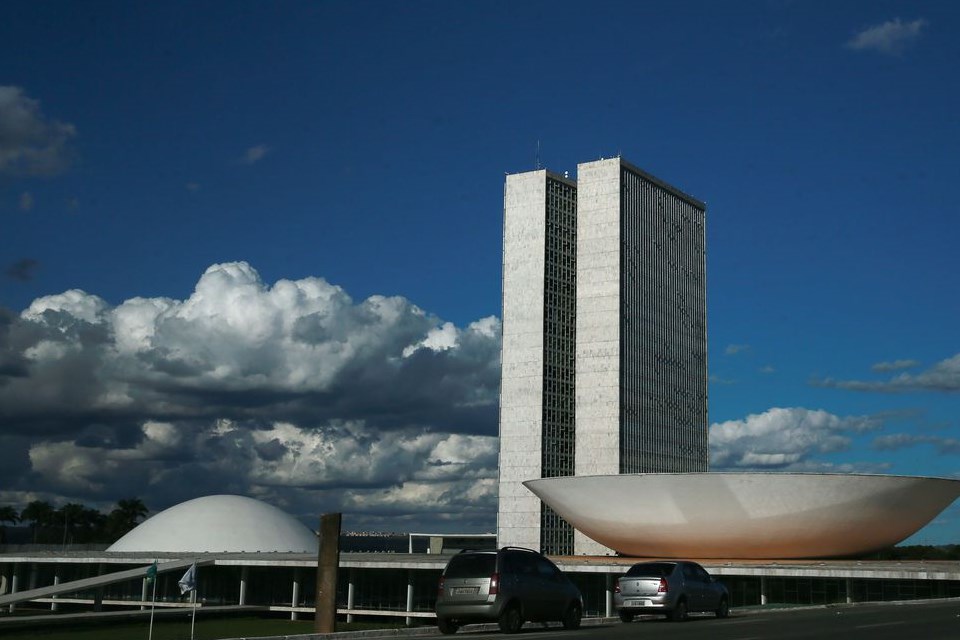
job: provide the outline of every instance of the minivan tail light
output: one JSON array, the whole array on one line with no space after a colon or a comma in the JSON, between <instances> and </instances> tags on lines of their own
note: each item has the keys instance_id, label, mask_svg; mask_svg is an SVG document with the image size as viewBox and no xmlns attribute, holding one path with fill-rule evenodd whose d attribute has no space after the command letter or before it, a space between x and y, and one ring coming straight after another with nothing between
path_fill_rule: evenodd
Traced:
<instances>
[{"instance_id":1,"label":"minivan tail light","mask_svg":"<svg viewBox=\"0 0 960 640\"><path fill-rule=\"evenodd\" d=\"M438 586L438 595L443 595L444 591L445 578L442 575L439 579Z\"/></svg>"},{"instance_id":2,"label":"minivan tail light","mask_svg":"<svg viewBox=\"0 0 960 640\"><path fill-rule=\"evenodd\" d=\"M488 593L490 595L497 595L499 591L499 587L500 573L493 573L490 578L489 588Z\"/></svg>"},{"instance_id":3,"label":"minivan tail light","mask_svg":"<svg viewBox=\"0 0 960 640\"><path fill-rule=\"evenodd\" d=\"M660 581L657 592L660 593L667 593L668 591L668 586L667 581L663 578L661 578Z\"/></svg>"},{"instance_id":4,"label":"minivan tail light","mask_svg":"<svg viewBox=\"0 0 960 640\"><path fill-rule=\"evenodd\" d=\"M619 578L616 582L614 589L614 593L619 593L621 592L621 588Z\"/></svg>"}]
</instances>

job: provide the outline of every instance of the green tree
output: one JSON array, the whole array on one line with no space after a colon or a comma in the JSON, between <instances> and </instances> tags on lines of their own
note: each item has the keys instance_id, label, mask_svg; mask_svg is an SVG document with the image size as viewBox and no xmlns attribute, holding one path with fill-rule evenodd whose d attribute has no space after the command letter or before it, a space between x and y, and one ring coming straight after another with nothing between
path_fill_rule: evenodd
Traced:
<instances>
[{"instance_id":1,"label":"green tree","mask_svg":"<svg viewBox=\"0 0 960 640\"><path fill-rule=\"evenodd\" d=\"M118 539L137 526L141 520L145 518L149 511L141 499L133 497L119 500L116 506L111 512L108 517L107 524L107 530L112 542Z\"/></svg>"},{"instance_id":2,"label":"green tree","mask_svg":"<svg viewBox=\"0 0 960 640\"><path fill-rule=\"evenodd\" d=\"M56 511L50 504L44 501L31 501L21 512L20 517L22 521L31 523L33 543L38 543L38 538L42 538L45 529L52 526L56 519Z\"/></svg>"}]
</instances>

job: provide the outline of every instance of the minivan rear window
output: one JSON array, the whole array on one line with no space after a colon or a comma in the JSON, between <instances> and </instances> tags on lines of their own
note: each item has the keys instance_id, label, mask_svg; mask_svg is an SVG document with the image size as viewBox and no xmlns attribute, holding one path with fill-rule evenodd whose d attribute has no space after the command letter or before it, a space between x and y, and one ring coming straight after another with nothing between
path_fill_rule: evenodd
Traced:
<instances>
[{"instance_id":1,"label":"minivan rear window","mask_svg":"<svg viewBox=\"0 0 960 640\"><path fill-rule=\"evenodd\" d=\"M456 556L449 561L444 576L447 578L475 578L488 577L495 572L496 562L496 555L491 553L489 554L465 554Z\"/></svg>"},{"instance_id":2,"label":"minivan rear window","mask_svg":"<svg viewBox=\"0 0 960 640\"><path fill-rule=\"evenodd\" d=\"M635 565L626 572L626 577L640 577L661 578L666 577L671 574L675 566L673 563L647 563Z\"/></svg>"}]
</instances>

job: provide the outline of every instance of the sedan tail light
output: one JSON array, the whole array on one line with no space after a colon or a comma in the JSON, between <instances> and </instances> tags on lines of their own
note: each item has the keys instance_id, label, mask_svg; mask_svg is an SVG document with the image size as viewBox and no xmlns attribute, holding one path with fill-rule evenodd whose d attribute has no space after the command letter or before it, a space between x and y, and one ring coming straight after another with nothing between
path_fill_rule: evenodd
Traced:
<instances>
[{"instance_id":1,"label":"sedan tail light","mask_svg":"<svg viewBox=\"0 0 960 640\"><path fill-rule=\"evenodd\" d=\"M667 581L663 578L661 578L660 581L657 592L660 593L667 593L668 591L668 586Z\"/></svg>"},{"instance_id":2,"label":"sedan tail light","mask_svg":"<svg viewBox=\"0 0 960 640\"><path fill-rule=\"evenodd\" d=\"M488 593L490 595L497 595L499 591L499 583L500 577L499 573L493 573L490 578L490 581Z\"/></svg>"}]
</instances>

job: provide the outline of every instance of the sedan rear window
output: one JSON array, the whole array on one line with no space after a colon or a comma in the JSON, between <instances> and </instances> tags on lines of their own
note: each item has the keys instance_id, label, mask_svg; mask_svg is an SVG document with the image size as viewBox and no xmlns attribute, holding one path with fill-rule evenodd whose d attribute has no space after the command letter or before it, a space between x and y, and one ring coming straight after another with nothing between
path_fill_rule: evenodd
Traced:
<instances>
[{"instance_id":1,"label":"sedan rear window","mask_svg":"<svg viewBox=\"0 0 960 640\"><path fill-rule=\"evenodd\" d=\"M635 565L628 570L625 577L638 577L661 578L669 576L676 565L672 563L644 563Z\"/></svg>"},{"instance_id":2,"label":"sedan rear window","mask_svg":"<svg viewBox=\"0 0 960 640\"><path fill-rule=\"evenodd\" d=\"M475 578L488 577L495 572L496 560L496 554L465 554L456 556L450 560L445 572L444 576L448 578Z\"/></svg>"}]
</instances>

